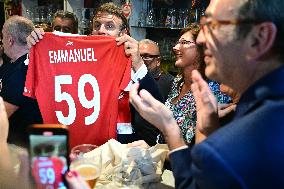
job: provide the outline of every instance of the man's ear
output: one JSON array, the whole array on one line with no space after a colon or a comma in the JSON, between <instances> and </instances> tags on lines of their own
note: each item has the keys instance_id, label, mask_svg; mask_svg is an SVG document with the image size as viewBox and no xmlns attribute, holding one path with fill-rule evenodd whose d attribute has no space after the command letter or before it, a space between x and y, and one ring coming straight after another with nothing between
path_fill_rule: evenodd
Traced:
<instances>
[{"instance_id":1,"label":"man's ear","mask_svg":"<svg viewBox=\"0 0 284 189\"><path fill-rule=\"evenodd\" d=\"M160 66L161 62L161 57L158 57L156 61L157 61L157 66Z\"/></svg>"},{"instance_id":2,"label":"man's ear","mask_svg":"<svg viewBox=\"0 0 284 189\"><path fill-rule=\"evenodd\" d=\"M15 42L15 41L11 35L10 35L8 36L7 37L9 46L12 46Z\"/></svg>"},{"instance_id":3,"label":"man's ear","mask_svg":"<svg viewBox=\"0 0 284 189\"><path fill-rule=\"evenodd\" d=\"M277 31L277 29L274 23L270 22L263 22L263 23L253 26L252 30L249 35L250 35L249 43L248 54L251 59L257 59L262 56L269 52L273 45L276 37Z\"/></svg>"}]
</instances>

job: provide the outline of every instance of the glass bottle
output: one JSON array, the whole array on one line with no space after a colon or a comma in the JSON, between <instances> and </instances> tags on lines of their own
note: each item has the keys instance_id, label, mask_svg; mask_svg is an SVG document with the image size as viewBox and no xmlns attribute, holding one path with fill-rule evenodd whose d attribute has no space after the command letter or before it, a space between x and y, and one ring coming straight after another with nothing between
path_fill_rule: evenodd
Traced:
<instances>
[{"instance_id":1,"label":"glass bottle","mask_svg":"<svg viewBox=\"0 0 284 189\"><path fill-rule=\"evenodd\" d=\"M82 11L82 18L80 23L79 24L79 34L84 35L89 35L90 33L90 10L87 8L83 8Z\"/></svg>"},{"instance_id":2,"label":"glass bottle","mask_svg":"<svg viewBox=\"0 0 284 189\"><path fill-rule=\"evenodd\" d=\"M175 9L171 8L168 10L168 12L165 22L165 27L174 28L176 27L176 13Z\"/></svg>"},{"instance_id":3,"label":"glass bottle","mask_svg":"<svg viewBox=\"0 0 284 189\"><path fill-rule=\"evenodd\" d=\"M146 26L153 27L155 26L155 13L153 7L148 13L146 20Z\"/></svg>"}]
</instances>

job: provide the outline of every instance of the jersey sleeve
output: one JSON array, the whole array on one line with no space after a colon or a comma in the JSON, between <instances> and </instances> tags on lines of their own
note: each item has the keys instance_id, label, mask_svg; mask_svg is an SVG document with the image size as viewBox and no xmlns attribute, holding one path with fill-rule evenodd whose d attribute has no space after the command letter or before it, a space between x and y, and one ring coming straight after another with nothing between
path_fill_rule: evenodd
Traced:
<instances>
[{"instance_id":1,"label":"jersey sleeve","mask_svg":"<svg viewBox=\"0 0 284 189\"><path fill-rule=\"evenodd\" d=\"M38 57L35 48L37 47L33 46L30 50L29 57L29 61L28 68L26 76L25 86L24 90L23 95L33 98L36 98L35 93L35 86L36 72L35 74L36 67L36 63L38 59Z\"/></svg>"}]
</instances>

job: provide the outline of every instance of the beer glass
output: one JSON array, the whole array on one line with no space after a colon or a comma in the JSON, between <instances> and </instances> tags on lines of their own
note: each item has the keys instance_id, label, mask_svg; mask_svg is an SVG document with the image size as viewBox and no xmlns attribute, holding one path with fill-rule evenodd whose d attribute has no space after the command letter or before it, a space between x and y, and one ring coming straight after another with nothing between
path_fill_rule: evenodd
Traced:
<instances>
[{"instance_id":1,"label":"beer glass","mask_svg":"<svg viewBox=\"0 0 284 189\"><path fill-rule=\"evenodd\" d=\"M87 182L90 187L90 188L94 188L99 178L101 171L101 165L94 160L94 158L87 158L81 157L83 158L78 158L71 163L70 168L71 171L75 171ZM100 158L99 156L98 158Z\"/></svg>"},{"instance_id":2,"label":"beer glass","mask_svg":"<svg viewBox=\"0 0 284 189\"><path fill-rule=\"evenodd\" d=\"M70 156L70 160L72 161L81 157L83 157L84 154L93 150L96 148L97 148L97 146L92 144L80 144L82 145L78 145L72 148L71 151Z\"/></svg>"}]
</instances>

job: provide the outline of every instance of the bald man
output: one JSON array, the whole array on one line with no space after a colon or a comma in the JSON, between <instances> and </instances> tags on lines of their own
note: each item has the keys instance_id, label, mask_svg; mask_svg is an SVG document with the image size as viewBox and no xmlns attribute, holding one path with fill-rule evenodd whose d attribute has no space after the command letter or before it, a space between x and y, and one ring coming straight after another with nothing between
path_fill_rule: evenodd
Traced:
<instances>
[{"instance_id":1,"label":"bald man","mask_svg":"<svg viewBox=\"0 0 284 189\"><path fill-rule=\"evenodd\" d=\"M163 95L164 101L166 100L171 87L172 82L174 78L172 75L161 70L160 66L161 64L161 60L160 51L158 46L157 43L149 39L144 39L139 42L139 49L140 55L142 58L149 72L158 84L161 94Z\"/></svg>"}]
</instances>

